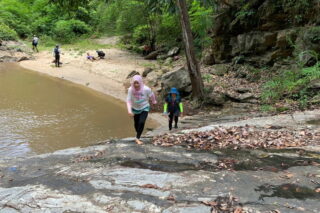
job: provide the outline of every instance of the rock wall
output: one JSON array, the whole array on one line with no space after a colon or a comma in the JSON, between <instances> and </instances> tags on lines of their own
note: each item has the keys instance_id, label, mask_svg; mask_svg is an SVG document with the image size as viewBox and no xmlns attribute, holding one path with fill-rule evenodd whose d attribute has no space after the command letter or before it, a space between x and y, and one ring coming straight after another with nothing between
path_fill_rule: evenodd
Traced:
<instances>
[{"instance_id":1,"label":"rock wall","mask_svg":"<svg viewBox=\"0 0 320 213\"><path fill-rule=\"evenodd\" d=\"M309 50L320 52L320 0L223 0L219 1L214 22L215 24L212 33L213 43L204 54L206 58L202 61L209 65L214 64L233 62L238 63L247 62L255 66L260 67L267 65L272 65L278 60L296 55L304 51ZM306 63L312 58L305 57Z\"/></svg>"}]
</instances>

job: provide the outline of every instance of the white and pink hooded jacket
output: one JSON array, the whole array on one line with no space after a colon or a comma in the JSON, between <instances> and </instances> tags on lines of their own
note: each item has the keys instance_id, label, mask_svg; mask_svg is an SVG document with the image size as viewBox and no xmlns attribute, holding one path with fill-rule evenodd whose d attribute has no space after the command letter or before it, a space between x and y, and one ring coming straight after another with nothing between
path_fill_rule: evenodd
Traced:
<instances>
[{"instance_id":1,"label":"white and pink hooded jacket","mask_svg":"<svg viewBox=\"0 0 320 213\"><path fill-rule=\"evenodd\" d=\"M132 113L132 110L137 111L146 111L144 110L150 108L149 100L151 100L152 104L156 104L157 102L154 94L149 87L148 87L143 84L142 77L139 75L135 75L132 80L131 83L131 87L128 89L127 104L128 113ZM138 82L140 86L140 90L136 90L134 87L134 82Z\"/></svg>"}]
</instances>

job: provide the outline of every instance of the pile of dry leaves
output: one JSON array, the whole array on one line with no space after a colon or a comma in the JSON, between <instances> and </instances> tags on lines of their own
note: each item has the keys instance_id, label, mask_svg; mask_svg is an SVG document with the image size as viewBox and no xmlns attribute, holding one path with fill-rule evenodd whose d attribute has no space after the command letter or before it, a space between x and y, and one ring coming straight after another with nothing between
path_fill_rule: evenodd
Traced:
<instances>
[{"instance_id":1,"label":"pile of dry leaves","mask_svg":"<svg viewBox=\"0 0 320 213\"><path fill-rule=\"evenodd\" d=\"M242 127L219 127L207 132L193 132L182 135L173 135L167 134L153 138L153 144L163 146L185 145L189 148L193 148L203 150L209 150L225 148L239 149L243 148L247 149L266 148L276 148L299 147L314 144L318 144L320 141L320 132L314 132L310 130L288 131L290 130L279 130L263 129L252 126L244 126Z\"/></svg>"}]
</instances>

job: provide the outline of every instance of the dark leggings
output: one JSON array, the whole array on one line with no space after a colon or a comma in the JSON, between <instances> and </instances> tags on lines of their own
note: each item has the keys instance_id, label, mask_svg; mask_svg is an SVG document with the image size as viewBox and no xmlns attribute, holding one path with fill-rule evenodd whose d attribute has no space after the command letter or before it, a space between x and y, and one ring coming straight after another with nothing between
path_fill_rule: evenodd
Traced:
<instances>
[{"instance_id":1,"label":"dark leggings","mask_svg":"<svg viewBox=\"0 0 320 213\"><path fill-rule=\"evenodd\" d=\"M58 67L60 66L60 55L55 55L55 66Z\"/></svg>"},{"instance_id":2,"label":"dark leggings","mask_svg":"<svg viewBox=\"0 0 320 213\"><path fill-rule=\"evenodd\" d=\"M32 49L37 51L38 52L39 52L37 46L37 44L33 43L32 46L33 46Z\"/></svg>"},{"instance_id":3,"label":"dark leggings","mask_svg":"<svg viewBox=\"0 0 320 213\"><path fill-rule=\"evenodd\" d=\"M173 129L172 128L173 118L175 122L175 128L177 128L178 118L179 118L177 114L176 116L175 113L170 113L169 116L169 130Z\"/></svg>"},{"instance_id":4,"label":"dark leggings","mask_svg":"<svg viewBox=\"0 0 320 213\"><path fill-rule=\"evenodd\" d=\"M146 111L144 111L139 114L134 114L134 125L137 135L136 133L136 138L139 139L140 139L142 132L143 132L145 123L148 116L148 112Z\"/></svg>"}]
</instances>

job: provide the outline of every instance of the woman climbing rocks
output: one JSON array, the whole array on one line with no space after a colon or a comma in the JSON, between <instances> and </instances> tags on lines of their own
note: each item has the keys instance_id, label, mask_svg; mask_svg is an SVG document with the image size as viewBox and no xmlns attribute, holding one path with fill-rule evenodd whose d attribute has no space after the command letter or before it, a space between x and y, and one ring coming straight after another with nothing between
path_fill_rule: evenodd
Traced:
<instances>
[{"instance_id":1,"label":"woman climbing rocks","mask_svg":"<svg viewBox=\"0 0 320 213\"><path fill-rule=\"evenodd\" d=\"M151 89L143 84L142 77L139 75L135 75L132 80L131 82L131 86L128 90L127 102L128 114L134 118L134 125L136 133L136 137L135 142L138 144L143 144L143 143L140 139L142 133L144 129L144 127L148 114L150 110L150 105L149 100L151 100L152 104L157 104L154 93L151 90Z\"/></svg>"}]
</instances>

